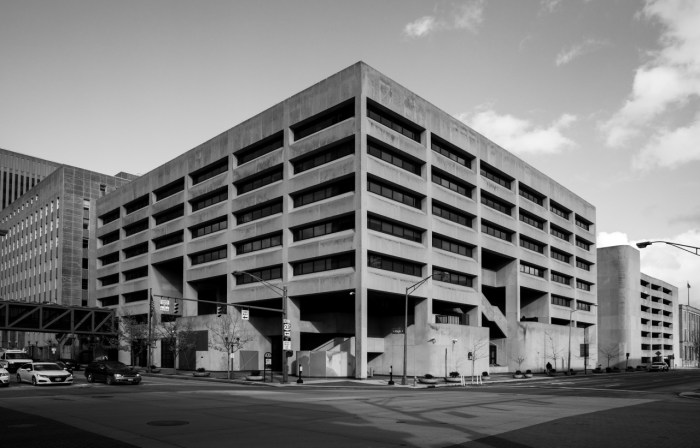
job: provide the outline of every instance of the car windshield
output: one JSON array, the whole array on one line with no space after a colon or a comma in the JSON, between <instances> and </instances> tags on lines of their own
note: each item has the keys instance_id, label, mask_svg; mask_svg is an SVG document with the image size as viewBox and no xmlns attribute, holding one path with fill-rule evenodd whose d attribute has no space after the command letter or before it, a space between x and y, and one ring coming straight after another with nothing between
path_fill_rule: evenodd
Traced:
<instances>
[{"instance_id":1,"label":"car windshield","mask_svg":"<svg viewBox=\"0 0 700 448\"><path fill-rule=\"evenodd\" d=\"M34 366L34 370L37 371L43 371L58 370L62 370L57 364L51 363L47 363L43 364L35 364Z\"/></svg>"},{"instance_id":2,"label":"car windshield","mask_svg":"<svg viewBox=\"0 0 700 448\"><path fill-rule=\"evenodd\" d=\"M6 356L7 359L27 359L30 357L25 353L7 353Z\"/></svg>"}]
</instances>

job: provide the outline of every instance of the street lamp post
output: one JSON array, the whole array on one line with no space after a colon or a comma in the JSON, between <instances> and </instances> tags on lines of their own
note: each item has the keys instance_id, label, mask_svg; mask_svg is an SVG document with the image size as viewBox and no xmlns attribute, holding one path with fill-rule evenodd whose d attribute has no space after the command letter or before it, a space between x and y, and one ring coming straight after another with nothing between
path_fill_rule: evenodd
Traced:
<instances>
[{"instance_id":1,"label":"street lamp post","mask_svg":"<svg viewBox=\"0 0 700 448\"><path fill-rule=\"evenodd\" d=\"M282 315L283 329L287 319L288 309L287 305L288 297L287 286L280 287L272 284L256 275L246 271L234 271L232 275L237 275L244 274L249 276L273 291L282 298ZM282 384L288 383L287 360L286 351L284 348L284 341L283 343L281 352L282 354Z\"/></svg>"},{"instance_id":2,"label":"street lamp post","mask_svg":"<svg viewBox=\"0 0 700 448\"><path fill-rule=\"evenodd\" d=\"M408 316L408 300L409 294L413 292L430 279L435 275L443 275L436 272L432 274L405 289L405 298L404 321L403 331L404 335L403 340L403 369L402 380L401 385L407 385L407 344L408 342L407 338Z\"/></svg>"},{"instance_id":3,"label":"street lamp post","mask_svg":"<svg viewBox=\"0 0 700 448\"><path fill-rule=\"evenodd\" d=\"M570 310L569 335L568 340L568 362L567 366L568 372L569 374L571 371L571 344L572 324L573 324L572 317L573 313L574 313L579 310L576 309L572 309L574 310Z\"/></svg>"}]
</instances>

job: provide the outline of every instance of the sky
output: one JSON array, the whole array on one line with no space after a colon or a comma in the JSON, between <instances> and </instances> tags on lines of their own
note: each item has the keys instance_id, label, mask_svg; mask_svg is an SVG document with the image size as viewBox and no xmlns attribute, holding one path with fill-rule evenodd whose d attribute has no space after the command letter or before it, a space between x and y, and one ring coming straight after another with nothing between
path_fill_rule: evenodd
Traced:
<instances>
[{"instance_id":1,"label":"sky","mask_svg":"<svg viewBox=\"0 0 700 448\"><path fill-rule=\"evenodd\" d=\"M0 0L0 148L108 174L124 171L141 175L296 93L361 60L477 130L594 205L597 210L597 242L600 247L654 240L700 247L700 2L693 0L265 0ZM700 258L666 244L654 244L641 251L642 271L679 287L680 302L700 307Z\"/></svg>"}]
</instances>

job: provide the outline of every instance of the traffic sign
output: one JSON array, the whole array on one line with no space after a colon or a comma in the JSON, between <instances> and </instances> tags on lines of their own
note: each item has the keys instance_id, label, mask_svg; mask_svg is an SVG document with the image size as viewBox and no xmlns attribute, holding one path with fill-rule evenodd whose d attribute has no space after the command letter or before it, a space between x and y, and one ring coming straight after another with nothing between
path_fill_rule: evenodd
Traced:
<instances>
[{"instance_id":1,"label":"traffic sign","mask_svg":"<svg viewBox=\"0 0 700 448\"><path fill-rule=\"evenodd\" d=\"M291 324L289 323L284 323L283 326L283 330L286 331L291 331Z\"/></svg>"},{"instance_id":2,"label":"traffic sign","mask_svg":"<svg viewBox=\"0 0 700 448\"><path fill-rule=\"evenodd\" d=\"M272 356L271 352L265 352L264 357L265 358L271 358Z\"/></svg>"},{"instance_id":3,"label":"traffic sign","mask_svg":"<svg viewBox=\"0 0 700 448\"><path fill-rule=\"evenodd\" d=\"M249 320L249 310L247 309L243 309L241 312L241 316L242 320Z\"/></svg>"},{"instance_id":4,"label":"traffic sign","mask_svg":"<svg viewBox=\"0 0 700 448\"><path fill-rule=\"evenodd\" d=\"M289 341L285 340L284 342L283 340L283 350L292 350L292 347L290 339Z\"/></svg>"},{"instance_id":5,"label":"traffic sign","mask_svg":"<svg viewBox=\"0 0 700 448\"><path fill-rule=\"evenodd\" d=\"M662 353L659 351L658 350L655 354L657 355L655 356L660 356Z\"/></svg>"},{"instance_id":6,"label":"traffic sign","mask_svg":"<svg viewBox=\"0 0 700 448\"><path fill-rule=\"evenodd\" d=\"M284 331L283 334L284 337L291 337L291 332L289 331Z\"/></svg>"}]
</instances>

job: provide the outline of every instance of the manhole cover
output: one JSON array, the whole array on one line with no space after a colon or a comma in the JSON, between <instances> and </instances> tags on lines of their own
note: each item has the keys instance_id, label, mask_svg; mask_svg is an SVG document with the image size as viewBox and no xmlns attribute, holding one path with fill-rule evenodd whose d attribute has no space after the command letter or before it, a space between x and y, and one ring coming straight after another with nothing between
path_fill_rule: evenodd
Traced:
<instances>
[{"instance_id":1,"label":"manhole cover","mask_svg":"<svg viewBox=\"0 0 700 448\"><path fill-rule=\"evenodd\" d=\"M174 420L164 420L160 421L155 421L147 422L147 425L156 426L180 426L189 424L190 423L186 421Z\"/></svg>"}]
</instances>

